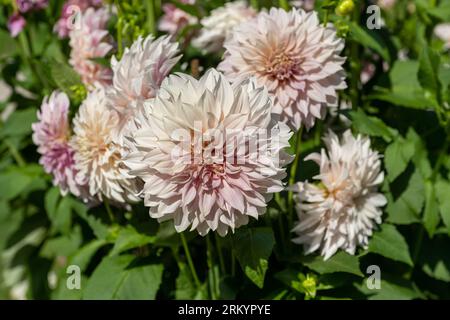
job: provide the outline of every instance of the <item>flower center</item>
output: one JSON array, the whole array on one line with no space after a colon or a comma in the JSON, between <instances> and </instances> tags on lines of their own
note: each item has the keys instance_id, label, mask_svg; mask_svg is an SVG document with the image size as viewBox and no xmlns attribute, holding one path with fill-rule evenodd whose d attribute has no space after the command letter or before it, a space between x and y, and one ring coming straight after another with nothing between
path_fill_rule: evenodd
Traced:
<instances>
[{"instance_id":1,"label":"flower center","mask_svg":"<svg viewBox=\"0 0 450 320\"><path fill-rule=\"evenodd\" d=\"M281 81L288 79L293 76L297 69L299 62L297 58L291 57L288 53L282 52L275 55L268 63L266 68L266 72L275 78Z\"/></svg>"}]
</instances>

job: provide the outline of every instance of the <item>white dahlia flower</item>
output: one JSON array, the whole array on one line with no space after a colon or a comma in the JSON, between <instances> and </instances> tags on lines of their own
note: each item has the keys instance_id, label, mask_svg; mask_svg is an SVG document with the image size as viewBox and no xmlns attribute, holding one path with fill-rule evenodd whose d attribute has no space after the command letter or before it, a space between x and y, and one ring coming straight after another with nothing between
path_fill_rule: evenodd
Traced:
<instances>
[{"instance_id":1,"label":"white dahlia flower","mask_svg":"<svg viewBox=\"0 0 450 320\"><path fill-rule=\"evenodd\" d=\"M297 129L303 124L308 128L313 126L316 118L323 119L325 115L327 107L337 106L337 95L336 90L346 88L343 65L345 58L339 55L344 47L344 41L336 36L336 32L330 23L326 28L321 25L316 12L307 13L300 9L293 9L289 13L281 9L272 8L269 13L262 12L255 18L236 27L232 37L225 41L226 52L223 60L218 68L226 74L232 82L252 76L256 77L260 85L266 85L275 100L273 112L281 115L282 119L293 128Z\"/></svg>"},{"instance_id":2,"label":"white dahlia flower","mask_svg":"<svg viewBox=\"0 0 450 320\"><path fill-rule=\"evenodd\" d=\"M385 176L381 170L380 154L370 149L370 139L359 136L355 139L350 130L344 133L342 142L331 130L324 140L328 151L322 149L321 153L315 153L308 156L305 160L312 160L320 166L320 174L314 177L320 184L298 182L294 188L298 192L295 196L299 218L299 222L293 230L299 236L292 241L298 244L303 244L306 254L319 250L325 260L331 257L338 249L342 249L350 254L354 254L358 246L367 247L369 239L375 226L381 223L382 212L381 207L386 204L386 197L377 191Z\"/></svg>"},{"instance_id":3,"label":"white dahlia flower","mask_svg":"<svg viewBox=\"0 0 450 320\"><path fill-rule=\"evenodd\" d=\"M193 40L193 45L208 52L215 52L220 51L223 47L224 41L233 33L233 29L239 24L256 16L257 12L251 7L249 7L245 1L237 1L235 2L228 2L222 7L212 10L210 16L201 19L202 28L198 37Z\"/></svg>"},{"instance_id":4,"label":"white dahlia flower","mask_svg":"<svg viewBox=\"0 0 450 320\"><path fill-rule=\"evenodd\" d=\"M282 179L286 176L283 166L292 158L284 151L291 134L288 126L271 118L271 101L266 88L258 86L252 79L232 86L223 75L211 68L199 81L185 74L170 75L163 83L157 97L146 102L142 112L138 114L126 144L130 152L123 162L131 169L130 173L146 182L141 193L145 205L150 207L150 216L161 221L173 219L176 230L181 232L189 228L205 236L211 229L223 236L229 231L248 223L250 217L257 218L265 212L267 202L272 198L272 193L281 191L283 187Z\"/></svg>"},{"instance_id":5,"label":"white dahlia flower","mask_svg":"<svg viewBox=\"0 0 450 320\"><path fill-rule=\"evenodd\" d=\"M72 139L71 144L75 152L75 161L79 179L83 181L87 181L90 195L102 201L104 197L118 203L124 203L128 201L137 201L138 199L134 194L135 181L127 172L121 161L125 151L123 147L115 142L114 138L119 122L119 115L113 110L107 109L105 92L103 87L97 87L94 91L90 92L85 100L80 107L78 113L73 121L74 125L74 135Z\"/></svg>"},{"instance_id":6,"label":"white dahlia flower","mask_svg":"<svg viewBox=\"0 0 450 320\"><path fill-rule=\"evenodd\" d=\"M142 102L148 99L155 97L163 80L181 57L178 55L178 44L171 42L169 36L163 36L156 39L150 35L144 39L140 37L133 43L131 47L126 49L120 61L113 57L111 62L114 75L113 78L113 85L108 88L108 105L117 111L120 116L122 126L134 115Z\"/></svg>"},{"instance_id":7,"label":"white dahlia flower","mask_svg":"<svg viewBox=\"0 0 450 320\"><path fill-rule=\"evenodd\" d=\"M436 25L436 27L434 29L434 34L445 43L445 45L444 43L445 48L450 49L450 23L443 23Z\"/></svg>"}]
</instances>

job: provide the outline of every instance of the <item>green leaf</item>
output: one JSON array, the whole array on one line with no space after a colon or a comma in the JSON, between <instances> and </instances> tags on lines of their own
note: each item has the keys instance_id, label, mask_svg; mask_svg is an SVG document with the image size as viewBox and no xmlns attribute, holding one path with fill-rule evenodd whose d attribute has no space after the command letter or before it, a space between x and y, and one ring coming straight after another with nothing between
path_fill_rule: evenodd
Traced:
<instances>
[{"instance_id":1,"label":"green leaf","mask_svg":"<svg viewBox=\"0 0 450 320\"><path fill-rule=\"evenodd\" d=\"M437 227L439 224L440 220L438 204L437 200L436 195L435 187L431 181L425 181L425 208L424 212L423 217L424 226L428 233L431 238L435 232Z\"/></svg>"},{"instance_id":2,"label":"green leaf","mask_svg":"<svg viewBox=\"0 0 450 320\"><path fill-rule=\"evenodd\" d=\"M176 284L175 299L178 300L191 300L193 299L198 300L207 299L207 292L205 284L197 291L194 280L192 279L192 275L190 270L186 264L180 262L179 267L179 274L176 280Z\"/></svg>"},{"instance_id":3,"label":"green leaf","mask_svg":"<svg viewBox=\"0 0 450 320\"><path fill-rule=\"evenodd\" d=\"M236 256L243 270L249 279L259 287L262 288L264 284L265 273L266 273L268 266L268 260L272 252L275 241L273 233L270 228L248 228L238 230L232 239L232 245Z\"/></svg>"},{"instance_id":4,"label":"green leaf","mask_svg":"<svg viewBox=\"0 0 450 320\"><path fill-rule=\"evenodd\" d=\"M415 223L420 221L419 216L422 210L425 200L425 193L424 180L419 170L416 169L409 179L408 185L399 198L394 201L392 198L391 194L387 194L389 201L386 211L388 212L388 221L395 224L408 224Z\"/></svg>"},{"instance_id":5,"label":"green leaf","mask_svg":"<svg viewBox=\"0 0 450 320\"><path fill-rule=\"evenodd\" d=\"M424 241L419 259L419 264L422 266L422 270L429 276L436 279L447 282L450 282L450 256L448 253L448 248L450 248L450 239L446 236L436 235L432 240Z\"/></svg>"},{"instance_id":6,"label":"green leaf","mask_svg":"<svg viewBox=\"0 0 450 320\"><path fill-rule=\"evenodd\" d=\"M70 96L72 97L73 93L72 88L75 86L82 86L82 83L80 77L68 64L54 60L52 60L50 64L50 73L54 81L59 88Z\"/></svg>"},{"instance_id":7,"label":"green leaf","mask_svg":"<svg viewBox=\"0 0 450 320\"><path fill-rule=\"evenodd\" d=\"M442 0L438 7L432 7L427 9L427 12L431 15L443 21L443 22L447 22L450 21L450 3L443 1Z\"/></svg>"},{"instance_id":8,"label":"green leaf","mask_svg":"<svg viewBox=\"0 0 450 320\"><path fill-rule=\"evenodd\" d=\"M75 212L84 220L86 221L93 231L95 235L98 239L106 239L109 235L110 233L107 225L103 224L100 219L94 216L90 215L88 215L86 205L76 200L73 200L72 207L74 211Z\"/></svg>"},{"instance_id":9,"label":"green leaf","mask_svg":"<svg viewBox=\"0 0 450 320\"><path fill-rule=\"evenodd\" d=\"M357 131L366 135L379 137L383 138L386 142L390 142L397 133L395 130L387 126L381 119L371 116L366 115L362 109L358 109L355 111L351 111L350 113L352 120L352 124Z\"/></svg>"},{"instance_id":10,"label":"green leaf","mask_svg":"<svg viewBox=\"0 0 450 320\"><path fill-rule=\"evenodd\" d=\"M387 179L392 182L405 170L409 162L414 154L414 144L410 141L400 137L397 139L386 148L384 161L386 169L388 174Z\"/></svg>"},{"instance_id":11,"label":"green leaf","mask_svg":"<svg viewBox=\"0 0 450 320\"><path fill-rule=\"evenodd\" d=\"M20 195L27 187L31 183L33 178L22 171L16 169L0 173L0 200L9 200L14 198Z\"/></svg>"},{"instance_id":12,"label":"green leaf","mask_svg":"<svg viewBox=\"0 0 450 320\"><path fill-rule=\"evenodd\" d=\"M379 254L387 258L397 261L403 262L411 266L413 265L412 259L411 259L408 246L405 240L401 234L397 230L394 226L386 223L381 225L381 230L374 233L372 238L369 243L368 251L370 252Z\"/></svg>"},{"instance_id":13,"label":"green leaf","mask_svg":"<svg viewBox=\"0 0 450 320\"><path fill-rule=\"evenodd\" d=\"M78 225L72 232L68 235L61 236L56 238L48 239L44 244L40 251L40 255L47 258L51 259L57 256L69 256L73 254L78 249L81 244L82 240L81 230Z\"/></svg>"},{"instance_id":14,"label":"green leaf","mask_svg":"<svg viewBox=\"0 0 450 320\"><path fill-rule=\"evenodd\" d=\"M373 32L371 32L362 28L357 24L353 22L349 22L350 32L350 38L364 46L372 49L376 52L380 54L383 59L389 62L390 60L389 52L385 43L382 38Z\"/></svg>"},{"instance_id":15,"label":"green leaf","mask_svg":"<svg viewBox=\"0 0 450 320\"><path fill-rule=\"evenodd\" d=\"M365 281L359 288L363 293L367 295L369 300L409 300L419 298L421 298L421 295L414 287L410 282L402 281L391 281L393 280L388 281L382 276L380 289L369 289L367 286Z\"/></svg>"},{"instance_id":16,"label":"green leaf","mask_svg":"<svg viewBox=\"0 0 450 320\"><path fill-rule=\"evenodd\" d=\"M31 124L37 121L37 116L35 108L29 108L25 110L18 110L13 113L8 119L2 128L0 132L0 136L22 136L29 135L32 131Z\"/></svg>"},{"instance_id":17,"label":"green leaf","mask_svg":"<svg viewBox=\"0 0 450 320\"><path fill-rule=\"evenodd\" d=\"M8 32L4 30L0 30L0 43L2 44L0 47L0 60L11 57L12 56L17 52L17 46L16 41L12 38Z\"/></svg>"},{"instance_id":18,"label":"green leaf","mask_svg":"<svg viewBox=\"0 0 450 320\"><path fill-rule=\"evenodd\" d=\"M419 63L418 78L421 85L424 90L433 94L433 97L435 100L440 92L439 69L440 59L439 54L435 52L430 48L428 46L424 46L420 55L419 59Z\"/></svg>"},{"instance_id":19,"label":"green leaf","mask_svg":"<svg viewBox=\"0 0 450 320\"><path fill-rule=\"evenodd\" d=\"M440 214L443 221L449 232L450 234L450 182L446 180L440 179L436 182L435 187L436 194L438 201Z\"/></svg>"},{"instance_id":20,"label":"green leaf","mask_svg":"<svg viewBox=\"0 0 450 320\"><path fill-rule=\"evenodd\" d=\"M342 272L354 274L358 276L364 276L360 270L359 261L357 256L354 256L342 251L341 251L332 256L329 260L324 261L322 256L307 256L302 258L301 260L304 265L320 274L326 274L331 273Z\"/></svg>"},{"instance_id":21,"label":"green leaf","mask_svg":"<svg viewBox=\"0 0 450 320\"><path fill-rule=\"evenodd\" d=\"M115 255L127 250L138 247L153 243L155 238L150 236L145 235L138 232L136 230L133 226L129 225L127 227L120 229L119 233L116 240L115 239L115 244L111 252L110 251L110 256Z\"/></svg>"},{"instance_id":22,"label":"green leaf","mask_svg":"<svg viewBox=\"0 0 450 320\"><path fill-rule=\"evenodd\" d=\"M152 264L147 265L131 266L135 256L129 255L123 255L104 258L92 275L89 280L84 291L83 298L88 300L95 299L101 300L112 299L134 299L138 300L149 299L154 299L159 288L161 281L163 266Z\"/></svg>"},{"instance_id":23,"label":"green leaf","mask_svg":"<svg viewBox=\"0 0 450 320\"><path fill-rule=\"evenodd\" d=\"M69 258L70 260L70 264L79 266L82 272L83 271L84 271L87 267L90 262L91 259L96 252L102 247L108 243L105 240L101 239L95 239L97 240L93 240L85 245L76 252Z\"/></svg>"}]
</instances>

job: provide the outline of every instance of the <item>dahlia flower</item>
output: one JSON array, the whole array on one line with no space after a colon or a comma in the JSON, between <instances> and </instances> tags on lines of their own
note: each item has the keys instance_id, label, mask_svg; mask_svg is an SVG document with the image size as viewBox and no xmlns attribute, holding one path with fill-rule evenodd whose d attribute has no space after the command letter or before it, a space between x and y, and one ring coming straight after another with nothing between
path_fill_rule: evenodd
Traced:
<instances>
[{"instance_id":1,"label":"dahlia flower","mask_svg":"<svg viewBox=\"0 0 450 320\"><path fill-rule=\"evenodd\" d=\"M290 1L290 5L297 8L300 8L306 11L310 11L314 10L315 4L315 0L293 0L295 1Z\"/></svg>"},{"instance_id":2,"label":"dahlia flower","mask_svg":"<svg viewBox=\"0 0 450 320\"><path fill-rule=\"evenodd\" d=\"M272 193L281 191L284 187L281 181L286 175L283 166L292 158L284 151L291 134L288 126L271 118L271 100L265 87L260 87L251 79L233 86L219 73L211 68L199 81L185 74L171 75L164 81L156 98L147 101L136 118L126 144L130 152L124 160L125 165L130 168L130 174L141 178L145 184L141 192L145 205L149 207L150 216L161 221L173 219L176 230L181 232L189 228L205 236L211 229L223 236L232 230L248 223L250 217L257 218L265 212L267 202L272 198Z\"/></svg>"},{"instance_id":3,"label":"dahlia flower","mask_svg":"<svg viewBox=\"0 0 450 320\"><path fill-rule=\"evenodd\" d=\"M111 84L112 71L107 67L93 61L92 59L105 57L112 49L111 41L107 38L108 34L107 23L110 16L107 8L101 8L96 10L93 8L89 8L81 15L79 28L75 28L69 33L71 50L69 62L80 76L82 80L88 87L93 88L95 83L106 85Z\"/></svg>"},{"instance_id":4,"label":"dahlia flower","mask_svg":"<svg viewBox=\"0 0 450 320\"><path fill-rule=\"evenodd\" d=\"M193 45L208 52L215 52L220 51L223 47L224 41L233 33L233 29L241 23L250 19L256 16L256 12L253 8L248 6L245 1L237 1L235 2L227 2L224 6L211 11L211 15L200 20L201 22L202 28L198 37L193 40Z\"/></svg>"},{"instance_id":5,"label":"dahlia flower","mask_svg":"<svg viewBox=\"0 0 450 320\"><path fill-rule=\"evenodd\" d=\"M163 32L166 32L172 35L176 35L180 30L189 25L196 24L197 22L197 18L189 14L171 3L166 3L161 7L164 13L160 20L158 24L158 29ZM196 1L190 0L182 0L181 3L192 4Z\"/></svg>"},{"instance_id":6,"label":"dahlia flower","mask_svg":"<svg viewBox=\"0 0 450 320\"><path fill-rule=\"evenodd\" d=\"M119 113L121 120L121 127L126 123L128 119L134 115L142 101L155 97L161 83L181 57L177 56L178 52L178 44L170 42L170 36L164 36L154 39L151 35L143 39L140 37L133 43L131 47L126 49L120 61L113 57L111 61L113 72L113 84L108 90L108 102L111 107Z\"/></svg>"},{"instance_id":7,"label":"dahlia flower","mask_svg":"<svg viewBox=\"0 0 450 320\"><path fill-rule=\"evenodd\" d=\"M33 10L38 10L46 8L48 5L48 0L16 0L17 5L20 12L24 13Z\"/></svg>"},{"instance_id":8,"label":"dahlia flower","mask_svg":"<svg viewBox=\"0 0 450 320\"><path fill-rule=\"evenodd\" d=\"M32 124L33 133L32 137L33 141L38 147L38 151L41 155L40 162L43 166L46 172L53 175L53 182L55 186L59 186L62 194L65 195L69 191L75 195L80 196L83 188L82 183L76 179L76 173L74 157L74 152L69 144L70 134L70 130L68 120L68 115L70 102L66 94L61 92L55 91L50 96L45 98L41 106L41 110L37 112L38 122Z\"/></svg>"},{"instance_id":9,"label":"dahlia flower","mask_svg":"<svg viewBox=\"0 0 450 320\"><path fill-rule=\"evenodd\" d=\"M113 138L115 129L116 131L119 121L119 115L113 110L107 108L105 92L104 88L99 86L88 94L87 98L83 102L74 120L74 135L72 139L71 144L75 151L75 155L76 167L78 170L77 178L87 182L90 196L94 197L103 202L104 197L118 203L124 203L128 201L135 201L139 199L134 195L134 179L127 174L127 170L123 167L121 160L125 151L121 145L116 143Z\"/></svg>"},{"instance_id":10,"label":"dahlia flower","mask_svg":"<svg viewBox=\"0 0 450 320\"><path fill-rule=\"evenodd\" d=\"M441 23L436 26L434 30L435 35L445 43L445 48L449 49L450 47L450 23Z\"/></svg>"},{"instance_id":11,"label":"dahlia flower","mask_svg":"<svg viewBox=\"0 0 450 320\"><path fill-rule=\"evenodd\" d=\"M299 236L292 241L303 245L306 254L319 250L326 261L340 248L351 254L355 254L357 246L367 247L369 239L375 226L381 223L382 212L380 208L386 204L386 196L376 191L385 178L381 168L380 154L370 149L370 139L359 136L355 138L349 130L344 133L342 142L331 130L324 140L328 151L322 149L321 153L313 153L305 159L312 160L320 166L320 174L313 178L319 181L318 185L307 182L299 182L293 188L298 192L295 197L299 221L293 230Z\"/></svg>"},{"instance_id":12,"label":"dahlia flower","mask_svg":"<svg viewBox=\"0 0 450 320\"><path fill-rule=\"evenodd\" d=\"M335 30L330 23L326 28L320 25L317 13L294 9L289 12L280 9L272 8L269 13L261 12L256 18L241 24L234 30L233 37L226 41L224 45L226 49L224 59L218 67L233 81L255 75L260 85L266 85L275 100L273 112L281 115L281 119L287 123L293 128L297 129L303 124L308 128L313 126L316 118L322 119L325 115L327 107L337 106L337 90L346 88L345 79L345 73L342 66L346 58L338 56L344 47L343 39L337 38Z\"/></svg>"},{"instance_id":13,"label":"dahlia flower","mask_svg":"<svg viewBox=\"0 0 450 320\"><path fill-rule=\"evenodd\" d=\"M102 4L102 0L67 0L64 4L62 8L61 16L57 22L54 27L54 31L57 33L60 38L66 38L70 32L75 26L71 26L74 22L73 19L77 13L81 13L85 11L90 7L99 8Z\"/></svg>"},{"instance_id":14,"label":"dahlia flower","mask_svg":"<svg viewBox=\"0 0 450 320\"><path fill-rule=\"evenodd\" d=\"M9 17L7 25L9 31L12 37L16 37L23 29L26 25L26 21L24 17L18 13L15 13Z\"/></svg>"},{"instance_id":15,"label":"dahlia flower","mask_svg":"<svg viewBox=\"0 0 450 320\"><path fill-rule=\"evenodd\" d=\"M378 6L385 10L389 10L393 8L395 5L397 0L378 0L377 3Z\"/></svg>"}]
</instances>

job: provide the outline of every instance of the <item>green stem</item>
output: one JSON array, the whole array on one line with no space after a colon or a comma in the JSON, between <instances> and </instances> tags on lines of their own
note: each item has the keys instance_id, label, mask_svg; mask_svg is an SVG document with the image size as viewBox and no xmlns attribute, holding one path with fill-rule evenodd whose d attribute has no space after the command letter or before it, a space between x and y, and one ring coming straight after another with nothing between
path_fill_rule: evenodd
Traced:
<instances>
[{"instance_id":1,"label":"green stem","mask_svg":"<svg viewBox=\"0 0 450 320\"><path fill-rule=\"evenodd\" d=\"M221 271L221 272L225 274L226 273L226 269L223 256L222 249L220 245L220 239L216 232L215 235L215 240L218 254Z\"/></svg>"},{"instance_id":2,"label":"green stem","mask_svg":"<svg viewBox=\"0 0 450 320\"><path fill-rule=\"evenodd\" d=\"M236 258L233 250L231 250L231 274L233 278L236 276Z\"/></svg>"},{"instance_id":3,"label":"green stem","mask_svg":"<svg viewBox=\"0 0 450 320\"><path fill-rule=\"evenodd\" d=\"M211 243L210 237L209 233L206 237L207 251L207 255L208 275L208 280L210 292L210 295L211 299L215 300L217 299L216 292L216 285L215 276L213 268L212 246Z\"/></svg>"},{"instance_id":4,"label":"green stem","mask_svg":"<svg viewBox=\"0 0 450 320\"><path fill-rule=\"evenodd\" d=\"M194 279L195 284L198 290L200 289L201 285L196 271L193 262L187 243L184 233L180 233L180 236L185 253L187 261L193 277Z\"/></svg>"},{"instance_id":5,"label":"green stem","mask_svg":"<svg viewBox=\"0 0 450 320\"><path fill-rule=\"evenodd\" d=\"M109 203L108 199L105 198L104 201L103 201L111 223L114 223L115 222L115 218Z\"/></svg>"},{"instance_id":6,"label":"green stem","mask_svg":"<svg viewBox=\"0 0 450 320\"><path fill-rule=\"evenodd\" d=\"M156 34L155 21L155 0L146 0L145 2L147 14L148 30L150 34Z\"/></svg>"},{"instance_id":7,"label":"green stem","mask_svg":"<svg viewBox=\"0 0 450 320\"><path fill-rule=\"evenodd\" d=\"M301 142L303 127L301 127L297 133L296 142L295 157L293 163L291 167L289 179L289 187L291 187L295 183L297 171L298 164L300 156L301 148ZM289 189L288 194L288 211L289 227L290 229L293 225L293 214L294 208L293 191Z\"/></svg>"},{"instance_id":8,"label":"green stem","mask_svg":"<svg viewBox=\"0 0 450 320\"><path fill-rule=\"evenodd\" d=\"M17 149L11 142L9 139L5 139L5 144L7 145L12 156L16 162L20 167L24 167L26 164L26 162L20 153Z\"/></svg>"},{"instance_id":9,"label":"green stem","mask_svg":"<svg viewBox=\"0 0 450 320\"><path fill-rule=\"evenodd\" d=\"M358 108L359 102L359 84L361 71L360 54L360 48L358 42L353 41L350 48L350 54L351 58L350 62L351 74L351 93L352 109ZM359 24L360 16L360 10L354 10L353 15L353 19L355 23Z\"/></svg>"}]
</instances>

